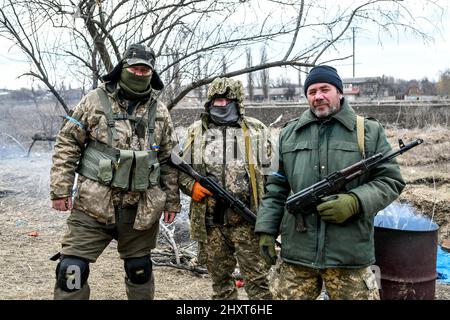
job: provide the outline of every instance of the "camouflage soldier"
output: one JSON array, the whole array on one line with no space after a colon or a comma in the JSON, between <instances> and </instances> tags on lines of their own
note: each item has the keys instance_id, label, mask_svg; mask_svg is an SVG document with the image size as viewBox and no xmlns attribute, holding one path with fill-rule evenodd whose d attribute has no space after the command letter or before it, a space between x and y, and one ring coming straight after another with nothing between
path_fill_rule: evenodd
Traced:
<instances>
[{"instance_id":1,"label":"camouflage soldier","mask_svg":"<svg viewBox=\"0 0 450 320\"><path fill-rule=\"evenodd\" d=\"M61 253L54 257L60 259L56 271L55 299L89 299L90 291L87 281L89 273L89 262L93 264L112 239L116 239L120 257L124 260L126 292L129 299L154 299L154 282L150 253L155 246L162 212L166 223L172 222L180 209L178 181L178 172L167 163L170 153L177 143L170 115L166 107L154 98L153 89L162 90L163 84L154 68L155 56L151 48L136 43L127 49L123 58L110 73L103 77L104 83L87 94L65 120L57 137L51 170L51 196L53 208L61 211L72 210L67 222L68 232L63 236ZM77 187L72 207L72 190L76 173L78 173Z\"/></svg>"},{"instance_id":2,"label":"camouflage soldier","mask_svg":"<svg viewBox=\"0 0 450 320\"><path fill-rule=\"evenodd\" d=\"M267 193L259 209L255 230L260 236L260 253L269 262L275 262L275 238L281 233L282 248L281 253L282 263L279 270L277 297L284 299L315 299L320 293L323 283L331 299L380 299L374 275L369 268L375 262L373 236L373 223L375 214L396 199L405 186L398 166L395 160L383 164L373 169L369 173L347 184L345 191L340 194L322 199L324 202L317 206L317 214L305 215L306 232L297 232L294 214L285 213L284 204L290 192L297 192L316 183L332 172L342 169L366 157L379 153L385 153L392 150L382 127L375 119L367 119L357 116L343 96L343 83L336 70L329 66L319 66L312 69L305 81L304 88L310 107L301 117L288 123L281 131L279 141L279 169L277 173L269 177L267 183Z\"/></svg>"},{"instance_id":3,"label":"camouflage soldier","mask_svg":"<svg viewBox=\"0 0 450 320\"><path fill-rule=\"evenodd\" d=\"M264 193L264 165L270 161L271 146L267 127L257 119L244 116L244 96L243 87L240 81L227 78L216 78L209 87L205 108L206 112L201 115L201 119L195 122L188 128L187 139L184 149L184 157L200 174L212 176L216 181L246 204L255 213ZM206 189L187 175L181 174L179 183L182 191L192 197L190 208L191 237L199 242L199 262L206 265L213 282L213 299L237 299L238 294L232 274L237 262L245 282L245 289L250 299L271 299L267 277L270 268L258 254L258 240L254 232L254 226L230 209L215 201L210 191Z\"/></svg>"}]
</instances>

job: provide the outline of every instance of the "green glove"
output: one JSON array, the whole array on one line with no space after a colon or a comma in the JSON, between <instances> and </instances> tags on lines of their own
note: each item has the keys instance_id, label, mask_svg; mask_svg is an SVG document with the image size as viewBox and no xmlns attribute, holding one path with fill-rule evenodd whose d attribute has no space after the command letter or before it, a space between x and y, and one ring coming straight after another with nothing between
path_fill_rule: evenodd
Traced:
<instances>
[{"instance_id":1,"label":"green glove","mask_svg":"<svg viewBox=\"0 0 450 320\"><path fill-rule=\"evenodd\" d=\"M338 194L323 198L324 203L317 206L317 210L322 220L327 222L341 224L349 218L359 212L359 200L354 194L350 193L348 194Z\"/></svg>"},{"instance_id":2,"label":"green glove","mask_svg":"<svg viewBox=\"0 0 450 320\"><path fill-rule=\"evenodd\" d=\"M276 263L277 257L275 250L275 236L268 234L261 233L260 236L259 240L260 252L261 257L265 260L268 265L273 265Z\"/></svg>"}]
</instances>

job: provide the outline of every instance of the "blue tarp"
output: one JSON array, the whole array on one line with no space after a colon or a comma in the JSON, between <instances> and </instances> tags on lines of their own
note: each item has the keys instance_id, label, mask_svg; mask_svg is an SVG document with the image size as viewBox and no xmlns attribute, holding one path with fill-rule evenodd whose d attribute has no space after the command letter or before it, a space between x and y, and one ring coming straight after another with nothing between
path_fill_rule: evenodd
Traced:
<instances>
[{"instance_id":1,"label":"blue tarp","mask_svg":"<svg viewBox=\"0 0 450 320\"><path fill-rule=\"evenodd\" d=\"M442 250L441 246L438 246L437 259L436 268L437 266L437 280L445 283L450 283L450 252L445 252L447 251Z\"/></svg>"},{"instance_id":2,"label":"blue tarp","mask_svg":"<svg viewBox=\"0 0 450 320\"><path fill-rule=\"evenodd\" d=\"M379 212L375 217L374 226L398 230L413 231L436 231L439 227L436 223L432 222L428 217L418 212L408 203L402 203L394 202L387 207Z\"/></svg>"},{"instance_id":3,"label":"blue tarp","mask_svg":"<svg viewBox=\"0 0 450 320\"><path fill-rule=\"evenodd\" d=\"M403 204L395 202L378 213L375 217L375 227L380 227L399 230L412 231L435 231L438 229L438 225L430 220L429 218L417 212L408 204ZM437 259L436 263L437 277L438 281L450 284L450 252L443 251L440 245L437 249Z\"/></svg>"}]
</instances>

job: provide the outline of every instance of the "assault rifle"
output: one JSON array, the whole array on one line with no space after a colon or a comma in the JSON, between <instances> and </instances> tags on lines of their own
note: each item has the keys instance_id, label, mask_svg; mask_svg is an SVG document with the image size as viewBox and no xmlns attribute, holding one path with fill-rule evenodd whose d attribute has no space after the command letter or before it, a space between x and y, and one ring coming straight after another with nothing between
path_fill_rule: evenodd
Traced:
<instances>
[{"instance_id":1,"label":"assault rifle","mask_svg":"<svg viewBox=\"0 0 450 320\"><path fill-rule=\"evenodd\" d=\"M300 232L305 232L304 215L317 213L317 205L323 202L322 198L336 194L343 190L347 183L363 175L381 163L386 162L411 149L423 143L423 139L418 139L406 145L399 138L399 143L400 149L396 151L392 151L386 154L378 153L366 159L364 159L339 171L333 172L320 181L288 197L286 203L286 207L287 211L295 216L296 222L296 230Z\"/></svg>"},{"instance_id":2,"label":"assault rifle","mask_svg":"<svg viewBox=\"0 0 450 320\"><path fill-rule=\"evenodd\" d=\"M223 223L223 216L226 208L229 208L240 215L250 223L255 224L257 216L249 209L246 206L242 201L238 199L232 194L215 181L211 176L203 176L197 172L175 152L172 152L171 157L171 165L172 165L179 170L188 175L197 181L205 188L211 191L217 202L216 207L216 212L213 219L214 223ZM280 246L279 242L276 240L276 244Z\"/></svg>"}]
</instances>

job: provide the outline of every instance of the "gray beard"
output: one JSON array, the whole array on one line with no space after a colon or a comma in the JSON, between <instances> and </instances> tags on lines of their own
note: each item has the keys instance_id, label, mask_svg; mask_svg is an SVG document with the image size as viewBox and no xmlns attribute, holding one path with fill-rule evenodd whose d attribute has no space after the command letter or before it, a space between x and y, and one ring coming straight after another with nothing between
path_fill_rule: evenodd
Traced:
<instances>
[{"instance_id":1,"label":"gray beard","mask_svg":"<svg viewBox=\"0 0 450 320\"><path fill-rule=\"evenodd\" d=\"M314 115L318 118L325 118L329 116L337 113L340 109L338 106L332 106L330 105L328 110L326 113L320 112L317 111L314 107L310 107L310 109Z\"/></svg>"}]
</instances>

